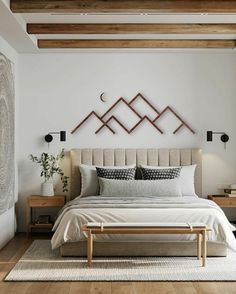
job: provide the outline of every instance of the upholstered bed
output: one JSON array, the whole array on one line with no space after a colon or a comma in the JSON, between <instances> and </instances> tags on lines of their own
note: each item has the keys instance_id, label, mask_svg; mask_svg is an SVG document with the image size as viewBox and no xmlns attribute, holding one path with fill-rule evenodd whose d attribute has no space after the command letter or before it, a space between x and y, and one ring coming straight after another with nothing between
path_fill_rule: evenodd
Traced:
<instances>
[{"instance_id":1,"label":"upholstered bed","mask_svg":"<svg viewBox=\"0 0 236 294\"><path fill-rule=\"evenodd\" d=\"M215 229L209 236L208 249L208 255L213 256L226 256L228 246L236 250L236 243L232 233L230 225L221 209L211 201L202 199L193 195L189 196L181 197L177 199L160 197L102 197L97 195L81 198L75 198L80 195L81 185L81 178L79 170L79 165L83 164L101 166L122 166L135 164L137 166L141 165L154 166L186 166L196 164L195 179L195 190L198 196L202 196L202 158L200 149L72 149L71 154L71 201L62 211L59 215L54 227L55 232L52 239L52 249L59 248L62 256L86 256L86 237L81 231L81 226L89 221L104 222L108 221L123 222L166 222L170 221L183 222L200 221ZM166 236L142 237L144 236L99 236L95 239L94 254L96 256L192 256L196 255L196 245L193 236L188 235L186 238L179 236L174 237Z\"/></svg>"}]
</instances>

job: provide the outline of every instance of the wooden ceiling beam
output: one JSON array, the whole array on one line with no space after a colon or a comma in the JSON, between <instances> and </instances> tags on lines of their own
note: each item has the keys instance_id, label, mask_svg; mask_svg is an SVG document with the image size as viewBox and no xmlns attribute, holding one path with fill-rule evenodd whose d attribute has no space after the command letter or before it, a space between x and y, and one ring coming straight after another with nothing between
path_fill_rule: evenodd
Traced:
<instances>
[{"instance_id":1,"label":"wooden ceiling beam","mask_svg":"<svg viewBox=\"0 0 236 294\"><path fill-rule=\"evenodd\" d=\"M68 39L57 40L53 39L38 39L38 47L41 48L52 48L50 49L61 48L75 49L81 48L94 48L92 49L101 48L196 48L229 49L233 49L235 46L235 40L172 40L164 40L149 39L129 40L125 39L105 40L100 39L95 40L75 39L68 40Z\"/></svg>"},{"instance_id":2,"label":"wooden ceiling beam","mask_svg":"<svg viewBox=\"0 0 236 294\"><path fill-rule=\"evenodd\" d=\"M203 13L232 13L236 12L236 0L157 0L115 0L111 1L105 0L65 0L67 1L59 0L10 0L10 6L12 11L18 13L47 13L51 12L76 13L114 13L118 12L141 13Z\"/></svg>"},{"instance_id":3,"label":"wooden ceiling beam","mask_svg":"<svg viewBox=\"0 0 236 294\"><path fill-rule=\"evenodd\" d=\"M27 25L27 32L30 34L236 34L236 24L155 24L157 23L149 24L145 23L127 24L67 24L66 23L60 24L37 24L31 23Z\"/></svg>"}]
</instances>

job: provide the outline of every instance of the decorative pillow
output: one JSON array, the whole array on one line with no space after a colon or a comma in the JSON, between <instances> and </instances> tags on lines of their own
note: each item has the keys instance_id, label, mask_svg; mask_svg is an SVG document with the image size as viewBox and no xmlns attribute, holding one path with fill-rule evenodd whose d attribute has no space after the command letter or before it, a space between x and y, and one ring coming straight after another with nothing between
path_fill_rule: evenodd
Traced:
<instances>
[{"instance_id":1,"label":"decorative pillow","mask_svg":"<svg viewBox=\"0 0 236 294\"><path fill-rule=\"evenodd\" d=\"M97 176L101 178L113 179L120 180L134 180L135 178L135 176L136 168L124 168L126 169L118 168L120 169L112 168L108 168L96 167L97 172Z\"/></svg>"},{"instance_id":2,"label":"decorative pillow","mask_svg":"<svg viewBox=\"0 0 236 294\"><path fill-rule=\"evenodd\" d=\"M146 180L135 180L131 181L123 180L116 180L101 178L99 178L100 192L100 196L146 196L169 197L182 197L181 191L180 184L178 179L152 181Z\"/></svg>"},{"instance_id":3,"label":"decorative pillow","mask_svg":"<svg viewBox=\"0 0 236 294\"><path fill-rule=\"evenodd\" d=\"M79 167L80 172L81 176L81 191L80 195L81 197L88 196L93 196L98 195L99 190L99 186L98 181L97 174L95 166L83 165L82 163Z\"/></svg>"},{"instance_id":4,"label":"decorative pillow","mask_svg":"<svg viewBox=\"0 0 236 294\"><path fill-rule=\"evenodd\" d=\"M182 195L185 196L197 196L195 192L195 180L194 182L195 170L197 165L195 163L194 165L182 166L181 167L180 175L179 177ZM168 167L154 166L141 165L142 168L165 169ZM169 167L167 168L173 169L178 168L175 166L173 167Z\"/></svg>"},{"instance_id":5,"label":"decorative pillow","mask_svg":"<svg viewBox=\"0 0 236 294\"><path fill-rule=\"evenodd\" d=\"M161 169L147 168L141 168L142 175L142 179L147 180L155 180L170 179L174 179L179 177L180 175L181 167L177 168L165 168Z\"/></svg>"},{"instance_id":6,"label":"decorative pillow","mask_svg":"<svg viewBox=\"0 0 236 294\"><path fill-rule=\"evenodd\" d=\"M79 168L81 176L81 190L80 197L91 196L99 195L98 194L99 190L99 186L96 168L95 166L81 164L80 166L79 164ZM133 168L136 166L134 165L130 165L128 166L115 166L116 169L128 169ZM109 168L114 169L114 166L106 166L107 170Z\"/></svg>"}]
</instances>

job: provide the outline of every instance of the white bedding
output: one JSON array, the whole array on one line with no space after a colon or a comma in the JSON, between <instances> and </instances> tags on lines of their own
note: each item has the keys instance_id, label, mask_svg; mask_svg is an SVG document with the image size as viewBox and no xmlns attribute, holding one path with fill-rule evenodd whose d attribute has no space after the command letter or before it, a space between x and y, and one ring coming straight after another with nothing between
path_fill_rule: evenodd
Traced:
<instances>
[{"instance_id":1,"label":"white bedding","mask_svg":"<svg viewBox=\"0 0 236 294\"><path fill-rule=\"evenodd\" d=\"M86 241L86 235L81 230L82 225L88 222L143 222L152 222L165 223L169 222L188 223L194 223L199 222L204 223L213 230L208 234L208 241L224 243L230 248L236 251L236 240L232 232L234 228L228 221L221 208L213 202L209 200L186 196L187 197L132 197L88 196L90 197L77 198L69 202L65 206L60 212L54 226L53 230L55 231L51 241L52 247L54 249L67 242ZM196 236L192 235L95 235L95 241L135 241L190 241L195 240Z\"/></svg>"}]
</instances>

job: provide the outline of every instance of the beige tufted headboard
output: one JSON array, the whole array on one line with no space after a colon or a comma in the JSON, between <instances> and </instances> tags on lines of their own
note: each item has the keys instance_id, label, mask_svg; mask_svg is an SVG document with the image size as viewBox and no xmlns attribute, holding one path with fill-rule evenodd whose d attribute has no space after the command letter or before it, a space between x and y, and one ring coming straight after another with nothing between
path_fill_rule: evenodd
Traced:
<instances>
[{"instance_id":1,"label":"beige tufted headboard","mask_svg":"<svg viewBox=\"0 0 236 294\"><path fill-rule=\"evenodd\" d=\"M81 164L105 166L120 166L134 164L138 165L140 164L162 166L182 166L186 165L197 164L195 176L195 189L198 196L202 196L202 156L201 149L71 149L71 200L80 194L80 175L78 166Z\"/></svg>"}]
</instances>

